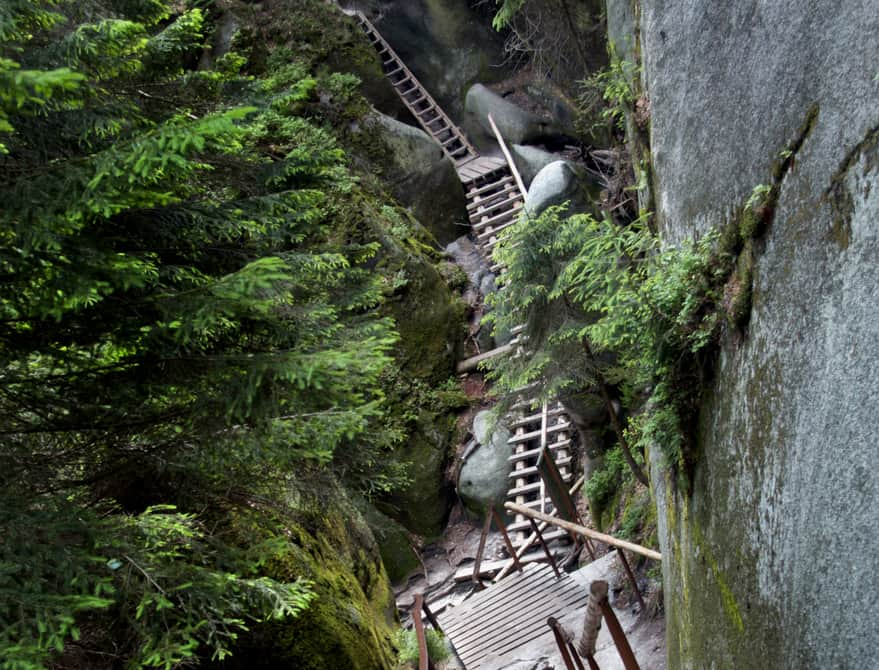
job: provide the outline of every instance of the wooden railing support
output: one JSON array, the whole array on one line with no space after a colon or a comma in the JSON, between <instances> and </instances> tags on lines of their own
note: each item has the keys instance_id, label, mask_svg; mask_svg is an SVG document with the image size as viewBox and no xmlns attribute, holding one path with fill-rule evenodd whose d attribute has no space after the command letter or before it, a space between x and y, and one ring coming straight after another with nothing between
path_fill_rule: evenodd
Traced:
<instances>
[{"instance_id":1,"label":"wooden railing support","mask_svg":"<svg viewBox=\"0 0 879 670\"><path fill-rule=\"evenodd\" d=\"M413 613L414 624L419 648L419 670L429 670L429 660L425 632L421 616L422 609L424 605L423 594L415 594Z\"/></svg>"},{"instance_id":2,"label":"wooden railing support","mask_svg":"<svg viewBox=\"0 0 879 670\"><path fill-rule=\"evenodd\" d=\"M567 670L585 670L575 649L574 649L568 634L557 620L553 617L547 618L547 624L551 629L554 635L557 646L561 654Z\"/></svg>"},{"instance_id":3,"label":"wooden railing support","mask_svg":"<svg viewBox=\"0 0 879 670\"><path fill-rule=\"evenodd\" d=\"M490 505L490 513L502 534L509 553L518 571L522 572L523 568L508 533L505 525L493 505Z\"/></svg>"},{"instance_id":4,"label":"wooden railing support","mask_svg":"<svg viewBox=\"0 0 879 670\"><path fill-rule=\"evenodd\" d=\"M533 532L518 549L517 553L517 557L521 558L527 551L537 540L537 535ZM514 565L514 563L511 559L500 571L493 580L496 583L505 577ZM568 492L572 495L575 494L584 483L586 479L581 476L573 485ZM542 532L549 524L542 520L538 525ZM552 511L549 516L556 516L558 511Z\"/></svg>"},{"instance_id":5,"label":"wooden railing support","mask_svg":"<svg viewBox=\"0 0 879 670\"><path fill-rule=\"evenodd\" d=\"M559 570L554 557L547 545L540 530L537 525L534 519L528 519L532 529L532 532L537 534L539 542L557 578L561 578L561 574Z\"/></svg>"},{"instance_id":6,"label":"wooden railing support","mask_svg":"<svg viewBox=\"0 0 879 670\"><path fill-rule=\"evenodd\" d=\"M600 603L602 613L621 659L626 670L640 670L640 667L629 644L625 634L611 606L605 597Z\"/></svg>"},{"instance_id":7,"label":"wooden railing support","mask_svg":"<svg viewBox=\"0 0 879 670\"><path fill-rule=\"evenodd\" d=\"M643 612L645 609L645 602L638 586L636 578L622 549L616 547L616 553L626 573L636 597Z\"/></svg>"},{"instance_id":8,"label":"wooden railing support","mask_svg":"<svg viewBox=\"0 0 879 670\"><path fill-rule=\"evenodd\" d=\"M482 591L485 587L480 577L481 565L487 536L490 529L492 518L492 514L487 514L484 523L478 546L472 579L476 584L478 589Z\"/></svg>"}]
</instances>

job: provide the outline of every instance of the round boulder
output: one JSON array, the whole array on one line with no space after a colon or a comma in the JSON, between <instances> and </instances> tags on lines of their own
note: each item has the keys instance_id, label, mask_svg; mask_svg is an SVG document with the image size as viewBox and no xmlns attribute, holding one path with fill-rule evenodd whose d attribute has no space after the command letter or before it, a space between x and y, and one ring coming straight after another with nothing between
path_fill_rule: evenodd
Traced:
<instances>
[{"instance_id":1,"label":"round boulder","mask_svg":"<svg viewBox=\"0 0 879 670\"><path fill-rule=\"evenodd\" d=\"M517 167L526 185L530 185L538 173L545 167L551 163L559 160L557 155L532 146L515 144L511 146L511 152Z\"/></svg>"},{"instance_id":2,"label":"round boulder","mask_svg":"<svg viewBox=\"0 0 879 670\"><path fill-rule=\"evenodd\" d=\"M548 121L511 103L481 84L475 84L467 92L465 102L465 111L474 116L483 130L488 134L493 136L488 117L490 113L504 139L509 143L520 144L537 141L542 138L558 135L558 130Z\"/></svg>"},{"instance_id":3,"label":"round boulder","mask_svg":"<svg viewBox=\"0 0 879 670\"><path fill-rule=\"evenodd\" d=\"M560 205L566 202L570 202L569 213L583 212L589 205L590 200L585 175L581 170L568 161L559 160L551 163L542 168L534 178L525 197L525 211L531 216L537 216L551 206Z\"/></svg>"},{"instance_id":4,"label":"round boulder","mask_svg":"<svg viewBox=\"0 0 879 670\"><path fill-rule=\"evenodd\" d=\"M473 433L479 445L471 454L462 467L458 479L458 492L466 507L477 513L484 514L488 507L493 504L498 507L502 505L509 487L509 476L512 467L509 461L510 450L507 442L510 435L509 430L498 424L490 431L490 411L482 411L477 414L473 423Z\"/></svg>"}]
</instances>

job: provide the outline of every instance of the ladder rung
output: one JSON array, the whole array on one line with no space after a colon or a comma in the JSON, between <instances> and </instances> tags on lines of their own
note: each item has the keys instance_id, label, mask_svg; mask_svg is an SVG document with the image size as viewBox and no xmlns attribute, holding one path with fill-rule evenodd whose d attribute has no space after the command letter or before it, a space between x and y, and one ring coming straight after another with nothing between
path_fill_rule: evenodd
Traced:
<instances>
[{"instance_id":1,"label":"ladder rung","mask_svg":"<svg viewBox=\"0 0 879 670\"><path fill-rule=\"evenodd\" d=\"M508 461L513 462L524 460L538 456L541 450L540 448L534 449L511 455L508 459ZM572 442L571 438L557 442L549 443L547 446L551 451L570 446Z\"/></svg>"},{"instance_id":2,"label":"ladder rung","mask_svg":"<svg viewBox=\"0 0 879 670\"><path fill-rule=\"evenodd\" d=\"M478 197L482 194L469 193L468 198L472 200L466 207L471 211L477 209L480 205L495 198L509 195L510 193L514 193L515 197L520 197L518 190L512 182L507 182L501 189L490 193L484 197ZM483 191L485 194L487 191Z\"/></svg>"},{"instance_id":3,"label":"ladder rung","mask_svg":"<svg viewBox=\"0 0 879 670\"><path fill-rule=\"evenodd\" d=\"M486 244L494 245L500 238L497 237L498 233L502 232L513 225L517 222L517 218L513 218L508 221L493 227L489 230L478 235L477 238L483 240L489 240ZM492 242L491 238L495 238Z\"/></svg>"},{"instance_id":4,"label":"ladder rung","mask_svg":"<svg viewBox=\"0 0 879 670\"><path fill-rule=\"evenodd\" d=\"M532 466L512 471L508 476L509 479L515 479L523 477L527 477L538 474L538 470L537 466ZM569 456L562 459L557 460L555 464L559 467L568 466L573 459Z\"/></svg>"},{"instance_id":5,"label":"ladder rung","mask_svg":"<svg viewBox=\"0 0 879 670\"><path fill-rule=\"evenodd\" d=\"M481 216L484 216L488 214L512 205L522 202L520 195L514 195L514 196L483 208L480 206L474 214Z\"/></svg>"},{"instance_id":6,"label":"ladder rung","mask_svg":"<svg viewBox=\"0 0 879 670\"><path fill-rule=\"evenodd\" d=\"M507 496L511 498L523 494L540 490L541 483L540 481L528 484L523 486L509 490ZM571 473L565 473L561 475L563 481L567 482L571 480Z\"/></svg>"},{"instance_id":7,"label":"ladder rung","mask_svg":"<svg viewBox=\"0 0 879 670\"><path fill-rule=\"evenodd\" d=\"M533 432L517 435L512 435L508 441L509 444L515 444L531 440L540 437L542 433L541 429ZM572 426L571 422L567 421L565 422L561 422L547 427L546 432L548 434L556 433L557 432L567 430Z\"/></svg>"},{"instance_id":8,"label":"ladder rung","mask_svg":"<svg viewBox=\"0 0 879 670\"><path fill-rule=\"evenodd\" d=\"M490 183L467 192L468 197L474 197L495 188L497 188L508 183L512 183L513 179L512 175L507 175L498 181Z\"/></svg>"},{"instance_id":9,"label":"ladder rung","mask_svg":"<svg viewBox=\"0 0 879 670\"><path fill-rule=\"evenodd\" d=\"M485 227L502 220L506 217L518 213L522 208L521 203L508 211L502 213L491 218L479 221L474 227L479 228ZM487 235L484 232L483 235Z\"/></svg>"},{"instance_id":10,"label":"ladder rung","mask_svg":"<svg viewBox=\"0 0 879 670\"><path fill-rule=\"evenodd\" d=\"M543 415L542 413L532 415L521 418L509 424L510 428L514 428L529 424L541 420ZM555 416L564 412L563 407L555 407L555 408L547 410L547 417ZM524 327L518 326L510 332L517 335L516 330L521 332Z\"/></svg>"}]
</instances>

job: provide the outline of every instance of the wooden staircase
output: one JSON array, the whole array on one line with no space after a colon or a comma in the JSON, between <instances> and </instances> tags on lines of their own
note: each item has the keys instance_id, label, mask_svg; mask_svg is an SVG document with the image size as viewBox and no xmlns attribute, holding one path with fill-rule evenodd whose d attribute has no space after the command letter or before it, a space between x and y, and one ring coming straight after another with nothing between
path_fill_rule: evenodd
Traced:
<instances>
[{"instance_id":1,"label":"wooden staircase","mask_svg":"<svg viewBox=\"0 0 879 670\"><path fill-rule=\"evenodd\" d=\"M361 11L348 13L355 18L380 55L384 72L404 103L425 131L437 142L448 157L453 161L467 196L467 213L479 248L492 265L492 272L502 272L503 268L492 260L493 250L505 230L515 223L524 206L524 194L506 159L492 156L480 156L460 129L454 124ZM536 466L541 449L547 445L565 482L569 484L573 476L572 448L573 440L572 424L559 403L543 404L536 414L531 408L534 402L527 399L518 403L519 416L512 424L513 433L509 440L512 467L507 500L552 514L553 505L545 490ZM520 548L530 534L530 523L520 514L510 527L514 546ZM544 536L547 542L568 536L564 530L550 530ZM514 329L513 345L520 345L518 334ZM535 546L533 553L541 550Z\"/></svg>"}]
</instances>

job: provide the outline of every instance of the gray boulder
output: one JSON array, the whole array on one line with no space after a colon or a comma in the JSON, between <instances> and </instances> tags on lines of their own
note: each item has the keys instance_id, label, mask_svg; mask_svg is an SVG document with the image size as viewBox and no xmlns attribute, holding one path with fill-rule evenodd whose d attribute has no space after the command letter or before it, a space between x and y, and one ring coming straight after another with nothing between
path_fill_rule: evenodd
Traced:
<instances>
[{"instance_id":1,"label":"gray boulder","mask_svg":"<svg viewBox=\"0 0 879 670\"><path fill-rule=\"evenodd\" d=\"M533 180L542 169L551 163L559 160L557 155L532 146L516 144L513 144L510 148L515 163L519 171L526 186L530 186Z\"/></svg>"},{"instance_id":2,"label":"gray boulder","mask_svg":"<svg viewBox=\"0 0 879 670\"><path fill-rule=\"evenodd\" d=\"M508 459L509 455L508 439L510 434L508 429L501 425L495 426L494 430L490 432L490 411L481 411L475 417L473 423L473 434L479 445L471 454L462 467L458 478L458 492L466 507L478 513L484 513L491 504L499 506L503 503L509 484L508 476L511 471L511 464Z\"/></svg>"},{"instance_id":3,"label":"gray boulder","mask_svg":"<svg viewBox=\"0 0 879 670\"><path fill-rule=\"evenodd\" d=\"M509 143L519 144L531 142L557 134L557 129L548 121L511 103L481 84L475 84L467 92L465 100L465 111L476 119L479 125L490 136L492 132L488 117L490 113L505 140Z\"/></svg>"},{"instance_id":4,"label":"gray boulder","mask_svg":"<svg viewBox=\"0 0 879 670\"><path fill-rule=\"evenodd\" d=\"M586 209L589 203L589 196L585 176L580 169L568 161L559 160L551 163L542 169L535 177L525 197L525 211L532 216L537 216L551 206L560 205L566 201L570 202L569 212L573 213Z\"/></svg>"},{"instance_id":5,"label":"gray boulder","mask_svg":"<svg viewBox=\"0 0 879 670\"><path fill-rule=\"evenodd\" d=\"M448 244L459 236L462 229L460 225L467 222L466 198L453 163L444 154L436 142L421 130L375 111L369 114L364 124L364 132L370 133L384 145L386 151L376 153L373 158L381 172L382 180L401 203L410 208L415 216L434 236L442 244Z\"/></svg>"}]
</instances>

